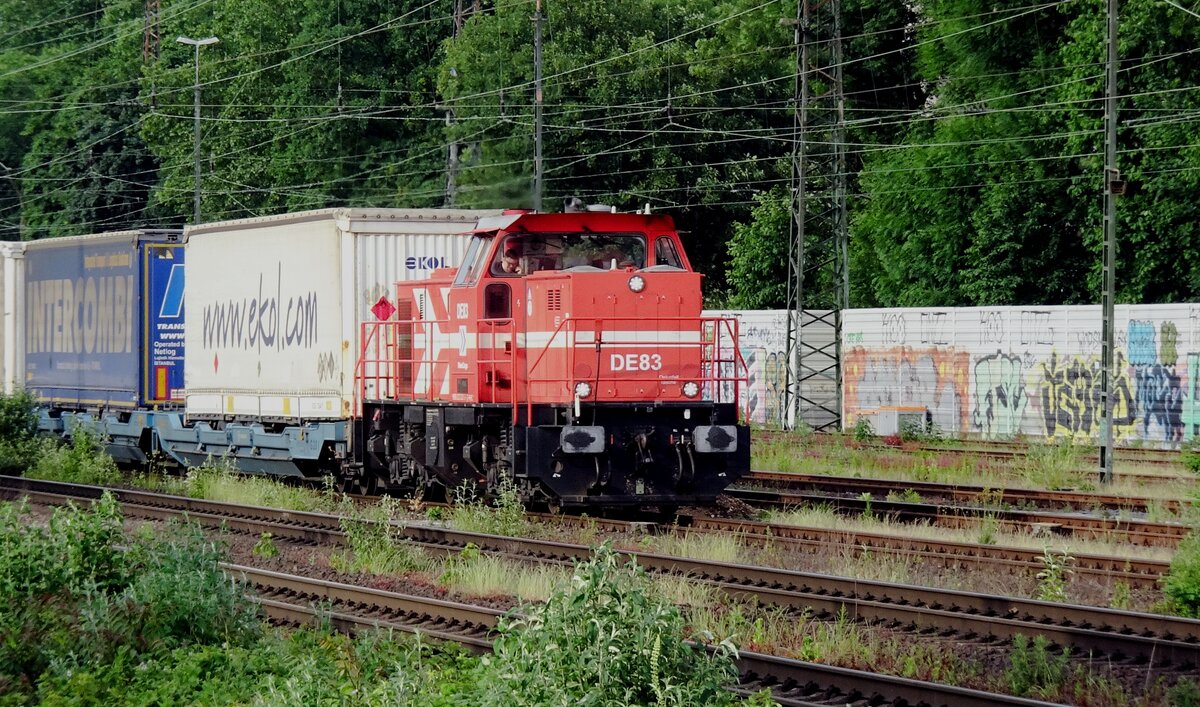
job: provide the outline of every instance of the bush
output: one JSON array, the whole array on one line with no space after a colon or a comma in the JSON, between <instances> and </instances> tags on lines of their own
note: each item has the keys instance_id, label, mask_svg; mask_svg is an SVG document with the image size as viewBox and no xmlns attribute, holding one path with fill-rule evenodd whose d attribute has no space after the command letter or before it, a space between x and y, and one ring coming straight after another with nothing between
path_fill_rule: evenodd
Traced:
<instances>
[{"instance_id":1,"label":"bush","mask_svg":"<svg viewBox=\"0 0 1200 707\"><path fill-rule=\"evenodd\" d=\"M12 394L0 395L0 474L20 474L27 470L35 461L41 446L36 438L37 424L34 398L26 391L19 391Z\"/></svg>"},{"instance_id":2,"label":"bush","mask_svg":"<svg viewBox=\"0 0 1200 707\"><path fill-rule=\"evenodd\" d=\"M1200 617L1200 531L1193 530L1181 541L1171 562L1170 568L1164 580L1164 592L1170 600L1175 610L1183 616Z\"/></svg>"},{"instance_id":3,"label":"bush","mask_svg":"<svg viewBox=\"0 0 1200 707\"><path fill-rule=\"evenodd\" d=\"M853 429L853 436L855 441L862 443L869 442L875 435L869 416L859 416L856 420Z\"/></svg>"},{"instance_id":4,"label":"bush","mask_svg":"<svg viewBox=\"0 0 1200 707\"><path fill-rule=\"evenodd\" d=\"M1186 469L1194 474L1200 475L1200 439L1194 439L1189 442L1184 443L1181 448L1181 461Z\"/></svg>"},{"instance_id":5,"label":"bush","mask_svg":"<svg viewBox=\"0 0 1200 707\"><path fill-rule=\"evenodd\" d=\"M115 501L107 494L88 512L72 506L56 509L44 527L29 522L27 506L0 506L0 588L6 600L0 604L0 692L28 696L39 682L55 682L99 665L136 664L177 647L192 645L243 645L259 634L255 606L245 599L242 588L227 578L219 567L220 552L194 528L177 527L127 543L122 534L123 521Z\"/></svg>"},{"instance_id":6,"label":"bush","mask_svg":"<svg viewBox=\"0 0 1200 707\"><path fill-rule=\"evenodd\" d=\"M684 642L684 618L675 606L655 597L646 574L632 562L622 568L617 555L607 545L599 549L592 560L577 564L569 587L556 592L545 604L523 607L524 615L502 620L492 656L483 658L473 705L563 705L568 704L719 705L736 704L737 698L724 687L735 683L734 646L724 642L711 652Z\"/></svg>"},{"instance_id":7,"label":"bush","mask_svg":"<svg viewBox=\"0 0 1200 707\"><path fill-rule=\"evenodd\" d=\"M72 429L70 441L66 445L42 444L40 456L27 475L31 478L51 480L73 483L99 485L114 485L122 479L114 460L106 453L98 435L76 424Z\"/></svg>"}]
</instances>

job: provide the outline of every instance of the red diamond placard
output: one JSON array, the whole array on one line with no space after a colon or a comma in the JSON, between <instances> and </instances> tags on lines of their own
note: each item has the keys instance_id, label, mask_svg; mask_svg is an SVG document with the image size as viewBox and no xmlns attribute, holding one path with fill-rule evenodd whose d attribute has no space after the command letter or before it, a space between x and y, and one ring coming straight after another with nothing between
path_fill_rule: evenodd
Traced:
<instances>
[{"instance_id":1,"label":"red diamond placard","mask_svg":"<svg viewBox=\"0 0 1200 707\"><path fill-rule=\"evenodd\" d=\"M389 301L386 296L382 296L371 308L372 313L376 316L378 320L385 321L390 319L397 310Z\"/></svg>"}]
</instances>

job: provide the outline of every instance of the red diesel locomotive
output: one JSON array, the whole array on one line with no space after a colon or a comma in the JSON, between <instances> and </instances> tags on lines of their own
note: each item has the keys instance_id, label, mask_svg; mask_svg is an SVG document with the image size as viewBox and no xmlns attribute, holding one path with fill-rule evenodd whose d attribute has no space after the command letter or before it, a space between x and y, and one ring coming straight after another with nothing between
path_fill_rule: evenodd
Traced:
<instances>
[{"instance_id":1,"label":"red diesel locomotive","mask_svg":"<svg viewBox=\"0 0 1200 707\"><path fill-rule=\"evenodd\" d=\"M491 494L505 479L513 483L524 501L563 508L674 508L683 504L707 504L750 467L749 430L736 402L747 371L738 349L737 320L702 316L701 275L691 268L669 216L586 211L578 213L515 213L480 219L460 267L436 270L428 280L399 282L393 302L381 300L375 311L383 321L362 324L362 349L356 373L359 411L354 432L358 463L352 471L363 489L419 493L474 485L472 490Z\"/></svg>"}]
</instances>

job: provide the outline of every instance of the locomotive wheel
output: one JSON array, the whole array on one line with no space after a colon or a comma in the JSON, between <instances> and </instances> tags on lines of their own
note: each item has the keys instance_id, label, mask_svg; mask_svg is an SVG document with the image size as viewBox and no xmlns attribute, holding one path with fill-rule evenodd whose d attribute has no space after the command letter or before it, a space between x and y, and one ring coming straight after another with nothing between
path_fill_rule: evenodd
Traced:
<instances>
[{"instance_id":1,"label":"locomotive wheel","mask_svg":"<svg viewBox=\"0 0 1200 707\"><path fill-rule=\"evenodd\" d=\"M379 491L378 477L375 474L365 473L360 476L351 477L344 479L342 486L345 493L361 495L377 495Z\"/></svg>"}]
</instances>

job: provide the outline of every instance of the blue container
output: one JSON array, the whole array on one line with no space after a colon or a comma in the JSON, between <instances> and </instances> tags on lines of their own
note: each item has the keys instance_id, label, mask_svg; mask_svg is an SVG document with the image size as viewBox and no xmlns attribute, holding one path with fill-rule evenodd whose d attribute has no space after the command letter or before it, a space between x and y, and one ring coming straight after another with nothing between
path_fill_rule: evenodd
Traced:
<instances>
[{"instance_id":1,"label":"blue container","mask_svg":"<svg viewBox=\"0 0 1200 707\"><path fill-rule=\"evenodd\" d=\"M178 231L132 231L119 233L40 240L28 243L25 252L25 387L46 405L67 410L157 408L183 404L184 336L184 251Z\"/></svg>"}]
</instances>

